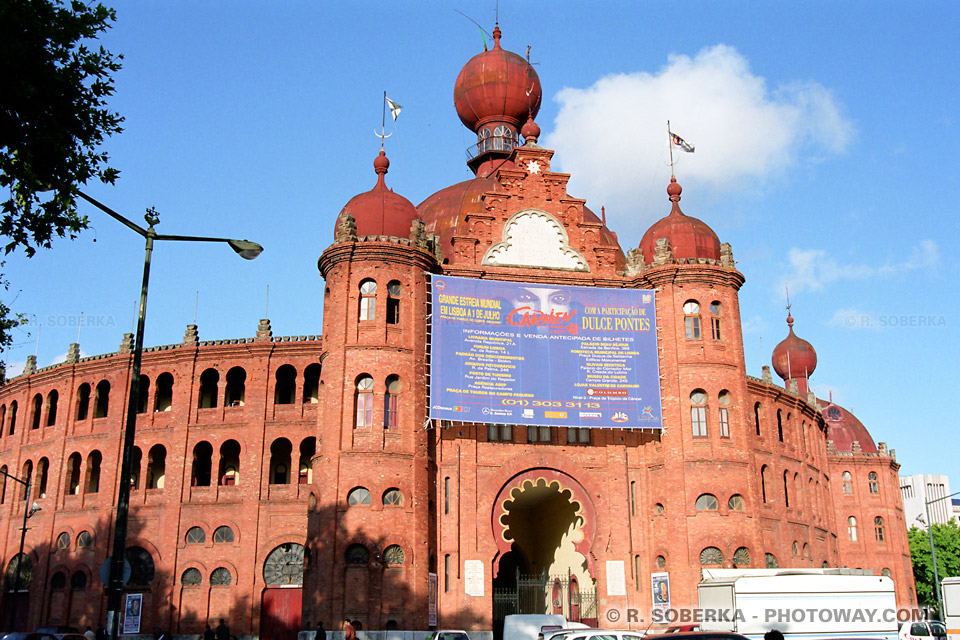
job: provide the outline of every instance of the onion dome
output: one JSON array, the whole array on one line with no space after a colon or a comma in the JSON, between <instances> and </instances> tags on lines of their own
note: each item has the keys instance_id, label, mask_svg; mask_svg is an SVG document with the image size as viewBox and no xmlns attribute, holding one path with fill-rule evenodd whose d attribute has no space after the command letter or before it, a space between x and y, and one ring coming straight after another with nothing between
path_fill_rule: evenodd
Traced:
<instances>
[{"instance_id":1,"label":"onion dome","mask_svg":"<svg viewBox=\"0 0 960 640\"><path fill-rule=\"evenodd\" d=\"M775 371L784 381L793 378L798 380L798 389L801 395L805 396L808 390L807 379L815 370L817 363L817 355L812 345L807 341L795 335L793 329L793 316L788 312L787 322L789 329L789 335L773 349L772 362Z\"/></svg>"},{"instance_id":2,"label":"onion dome","mask_svg":"<svg viewBox=\"0 0 960 640\"><path fill-rule=\"evenodd\" d=\"M664 238L668 240L675 258L702 258L720 260L720 240L707 224L696 218L685 215L680 209L679 204L682 189L675 177L671 177L671 182L667 189L669 200L673 203L670 214L654 223L646 232L642 238L639 247L643 253L644 263L652 264L657 240Z\"/></svg>"},{"instance_id":3,"label":"onion dome","mask_svg":"<svg viewBox=\"0 0 960 640\"><path fill-rule=\"evenodd\" d=\"M354 196L343 208L338 217L337 223L344 215L351 215L355 220L358 236L394 236L404 238L409 237L412 223L419 218L416 208L409 200L387 188L384 177L389 167L389 161L382 148L374 162L374 167L378 177L376 185L370 191Z\"/></svg>"},{"instance_id":4,"label":"onion dome","mask_svg":"<svg viewBox=\"0 0 960 640\"><path fill-rule=\"evenodd\" d=\"M538 75L528 61L518 54L504 50L500 45L501 32L498 25L493 32L494 44L493 49L477 54L466 63L459 73L454 89L454 101L457 112L463 124L477 134L478 143L468 151L471 159L469 163L473 171L489 154L507 157L518 142L518 131L521 124L538 113L542 96L542 91Z\"/></svg>"},{"instance_id":5,"label":"onion dome","mask_svg":"<svg viewBox=\"0 0 960 640\"><path fill-rule=\"evenodd\" d=\"M827 438L833 441L834 451L848 453L853 453L853 441L858 442L861 453L875 454L879 452L876 444L864 425L851 413L841 406L820 400L820 403L828 405L823 410L823 415L828 428Z\"/></svg>"}]
</instances>

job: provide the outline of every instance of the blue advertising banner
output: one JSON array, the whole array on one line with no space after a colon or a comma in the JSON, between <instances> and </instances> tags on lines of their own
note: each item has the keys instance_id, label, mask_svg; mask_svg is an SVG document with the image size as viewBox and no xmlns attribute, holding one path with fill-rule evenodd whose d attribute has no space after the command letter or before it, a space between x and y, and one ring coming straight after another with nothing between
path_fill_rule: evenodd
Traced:
<instances>
[{"instance_id":1,"label":"blue advertising banner","mask_svg":"<svg viewBox=\"0 0 960 640\"><path fill-rule=\"evenodd\" d=\"M653 290L595 288L481 280L432 275L431 419L467 422L614 428L662 428L655 300Z\"/></svg>"}]
</instances>

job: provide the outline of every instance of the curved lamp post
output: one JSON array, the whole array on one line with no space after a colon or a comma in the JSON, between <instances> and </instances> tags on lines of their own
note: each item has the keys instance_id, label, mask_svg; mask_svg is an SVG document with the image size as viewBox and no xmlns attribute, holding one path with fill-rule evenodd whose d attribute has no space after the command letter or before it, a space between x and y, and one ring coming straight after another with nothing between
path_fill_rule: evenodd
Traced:
<instances>
[{"instance_id":1,"label":"curved lamp post","mask_svg":"<svg viewBox=\"0 0 960 640\"><path fill-rule=\"evenodd\" d=\"M129 479L133 453L143 344L143 337L151 255L154 242L165 240L174 241L226 243L244 259L251 260L259 256L263 249L259 244L250 241L225 238L157 234L153 227L160 222L156 210L150 207L144 217L149 227L144 229L86 194L78 191L80 197L145 238L146 246L138 319L130 378L129 398L122 447L122 454L113 545L107 589L108 598L107 609L107 625L111 640L117 640L119 633L120 610L123 591L123 575L129 506L130 484Z\"/></svg>"},{"instance_id":2,"label":"curved lamp post","mask_svg":"<svg viewBox=\"0 0 960 640\"><path fill-rule=\"evenodd\" d=\"M31 483L31 479L23 480L0 469L0 474L25 486L24 497L25 505L23 523L21 530L19 552L17 558L15 573L16 577L14 582L13 601L11 608L10 625L11 630L15 628L16 615L18 607L20 593L21 565L24 554L25 535L27 530L27 520L42 508L35 502L31 505L30 501Z\"/></svg>"}]
</instances>

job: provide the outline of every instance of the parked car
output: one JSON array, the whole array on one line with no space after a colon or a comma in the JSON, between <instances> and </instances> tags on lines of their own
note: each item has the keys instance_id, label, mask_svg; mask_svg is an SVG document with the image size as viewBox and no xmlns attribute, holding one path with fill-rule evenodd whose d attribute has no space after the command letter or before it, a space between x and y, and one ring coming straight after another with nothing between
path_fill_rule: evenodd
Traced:
<instances>
[{"instance_id":1,"label":"parked car","mask_svg":"<svg viewBox=\"0 0 960 640\"><path fill-rule=\"evenodd\" d=\"M469 636L465 631L459 630L440 630L432 633L428 638L428 640L470 640Z\"/></svg>"},{"instance_id":2,"label":"parked car","mask_svg":"<svg viewBox=\"0 0 960 640\"><path fill-rule=\"evenodd\" d=\"M586 627L581 629L565 630L570 632L558 637L563 640L642 640L644 637L644 630L600 629Z\"/></svg>"},{"instance_id":3,"label":"parked car","mask_svg":"<svg viewBox=\"0 0 960 640\"><path fill-rule=\"evenodd\" d=\"M81 634L80 630L76 627L67 625L53 625L51 626L42 626L35 629L35 633L46 633L54 635L59 635L71 633L76 634Z\"/></svg>"},{"instance_id":4,"label":"parked car","mask_svg":"<svg viewBox=\"0 0 960 640\"><path fill-rule=\"evenodd\" d=\"M899 640L946 640L946 627L942 622L934 620L928 621L917 621L904 623L900 629L899 634Z\"/></svg>"},{"instance_id":5,"label":"parked car","mask_svg":"<svg viewBox=\"0 0 960 640\"><path fill-rule=\"evenodd\" d=\"M655 640L659 639L664 640L748 640L745 636L738 634L729 632L701 631L694 631L690 632L681 632L657 634L653 634L645 636L645 640Z\"/></svg>"},{"instance_id":6,"label":"parked car","mask_svg":"<svg viewBox=\"0 0 960 640\"><path fill-rule=\"evenodd\" d=\"M699 632L701 627L697 624L683 624L681 625L676 625L668 627L664 633L668 633L673 634L673 633L694 632Z\"/></svg>"}]
</instances>

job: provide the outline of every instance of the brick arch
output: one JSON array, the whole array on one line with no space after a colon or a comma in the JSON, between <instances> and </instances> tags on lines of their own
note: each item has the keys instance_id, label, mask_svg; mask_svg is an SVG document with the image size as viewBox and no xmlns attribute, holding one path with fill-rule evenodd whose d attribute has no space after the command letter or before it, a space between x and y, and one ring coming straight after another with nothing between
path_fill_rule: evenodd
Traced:
<instances>
[{"instance_id":1,"label":"brick arch","mask_svg":"<svg viewBox=\"0 0 960 640\"><path fill-rule=\"evenodd\" d=\"M548 468L532 468L513 476L502 486L493 503L491 526L498 552L493 564L493 575L499 570L499 563L504 554L510 551L512 542L504 537L507 527L501 520L507 514L506 504L512 500L513 491L522 492L527 485L532 486L541 480L545 481L548 487L554 486L560 491L568 490L571 494L569 501L579 505L576 515L582 519L583 538L574 544L574 548L587 559L589 572L596 576L596 560L590 551L596 532L596 515L594 505L584 487L574 478L559 470Z\"/></svg>"}]
</instances>

